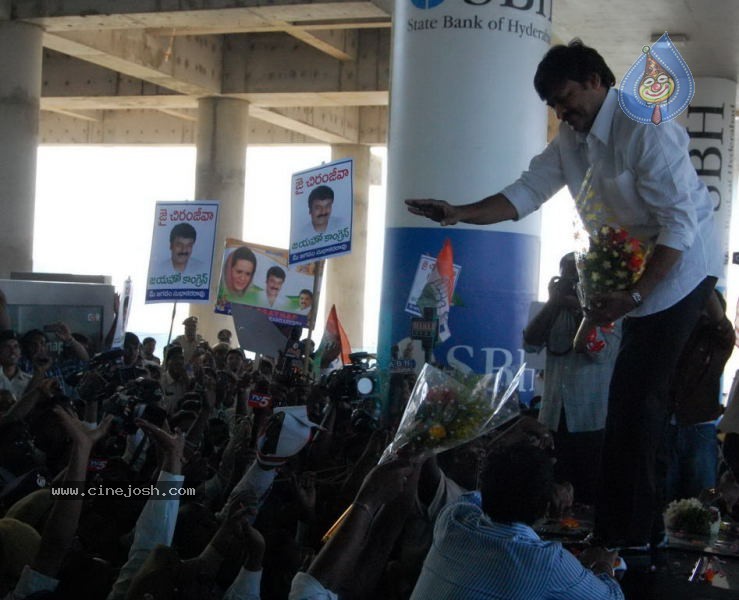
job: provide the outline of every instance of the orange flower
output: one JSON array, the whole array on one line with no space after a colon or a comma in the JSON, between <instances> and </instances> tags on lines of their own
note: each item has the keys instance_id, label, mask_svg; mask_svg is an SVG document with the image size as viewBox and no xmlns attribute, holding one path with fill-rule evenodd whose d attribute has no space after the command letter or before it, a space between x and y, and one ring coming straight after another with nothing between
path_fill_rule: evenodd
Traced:
<instances>
[{"instance_id":1,"label":"orange flower","mask_svg":"<svg viewBox=\"0 0 739 600\"><path fill-rule=\"evenodd\" d=\"M435 424L429 428L429 436L434 439L440 439L446 437L447 432L444 426L440 424Z\"/></svg>"}]
</instances>

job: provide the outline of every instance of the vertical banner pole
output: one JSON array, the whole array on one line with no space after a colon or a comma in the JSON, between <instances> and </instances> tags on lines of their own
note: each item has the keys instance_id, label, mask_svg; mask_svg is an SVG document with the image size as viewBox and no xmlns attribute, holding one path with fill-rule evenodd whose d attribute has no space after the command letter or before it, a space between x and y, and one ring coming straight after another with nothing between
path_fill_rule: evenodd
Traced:
<instances>
[{"instance_id":1,"label":"vertical banner pole","mask_svg":"<svg viewBox=\"0 0 739 600\"><path fill-rule=\"evenodd\" d=\"M325 264L325 258L316 262L316 270L313 285L313 304L309 322L307 341L312 342L312 334L314 329L320 296L320 292ZM309 370L310 358L310 354L306 352L304 362L303 373L307 374Z\"/></svg>"}]
</instances>

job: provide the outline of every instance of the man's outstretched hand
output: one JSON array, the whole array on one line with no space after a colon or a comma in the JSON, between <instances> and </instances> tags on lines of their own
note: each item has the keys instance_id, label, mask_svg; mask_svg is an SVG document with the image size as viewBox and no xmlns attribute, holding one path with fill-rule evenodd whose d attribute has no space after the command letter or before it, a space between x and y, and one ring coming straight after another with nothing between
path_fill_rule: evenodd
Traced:
<instances>
[{"instance_id":1,"label":"man's outstretched hand","mask_svg":"<svg viewBox=\"0 0 739 600\"><path fill-rule=\"evenodd\" d=\"M451 205L447 202L442 200L426 199L406 199L405 202L409 211L413 214L425 217L437 222L444 226L456 224L459 220L457 207Z\"/></svg>"}]
</instances>

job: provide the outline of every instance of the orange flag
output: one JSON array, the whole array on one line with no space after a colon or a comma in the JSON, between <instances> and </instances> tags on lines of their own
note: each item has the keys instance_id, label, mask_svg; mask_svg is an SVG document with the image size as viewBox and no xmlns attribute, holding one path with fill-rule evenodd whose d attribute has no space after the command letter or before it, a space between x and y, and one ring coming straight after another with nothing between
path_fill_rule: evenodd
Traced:
<instances>
[{"instance_id":1,"label":"orange flag","mask_svg":"<svg viewBox=\"0 0 739 600\"><path fill-rule=\"evenodd\" d=\"M335 359L340 356L343 364L345 365L350 363L349 355L351 351L351 346L345 331L340 322L336 310L335 305L332 305L326 324L322 339L315 354L314 363L314 371L317 372L321 369L326 368Z\"/></svg>"},{"instance_id":2,"label":"orange flag","mask_svg":"<svg viewBox=\"0 0 739 600\"><path fill-rule=\"evenodd\" d=\"M450 240L446 239L442 248L437 257L434 267L422 292L418 302L419 307L426 306L433 306L436 310L439 321L439 338L442 342L447 340L451 335L448 324L448 316L451 304L454 286L454 271L452 246Z\"/></svg>"}]
</instances>

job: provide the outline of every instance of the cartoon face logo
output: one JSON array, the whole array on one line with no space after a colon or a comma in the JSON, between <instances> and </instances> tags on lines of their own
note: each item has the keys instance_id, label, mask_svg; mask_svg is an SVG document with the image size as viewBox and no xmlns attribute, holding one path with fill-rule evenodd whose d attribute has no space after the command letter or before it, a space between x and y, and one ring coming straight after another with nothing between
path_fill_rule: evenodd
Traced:
<instances>
[{"instance_id":1,"label":"cartoon face logo","mask_svg":"<svg viewBox=\"0 0 739 600\"><path fill-rule=\"evenodd\" d=\"M638 122L656 125L675 118L688 106L694 94L694 80L686 63L665 32L651 47L645 46L640 57L635 61L622 80L618 93L619 105L626 115Z\"/></svg>"},{"instance_id":2,"label":"cartoon face logo","mask_svg":"<svg viewBox=\"0 0 739 600\"><path fill-rule=\"evenodd\" d=\"M673 79L649 54L647 57L647 67L639 85L638 92L641 99L650 104L658 104L666 102L674 92L675 88L675 83Z\"/></svg>"}]
</instances>

